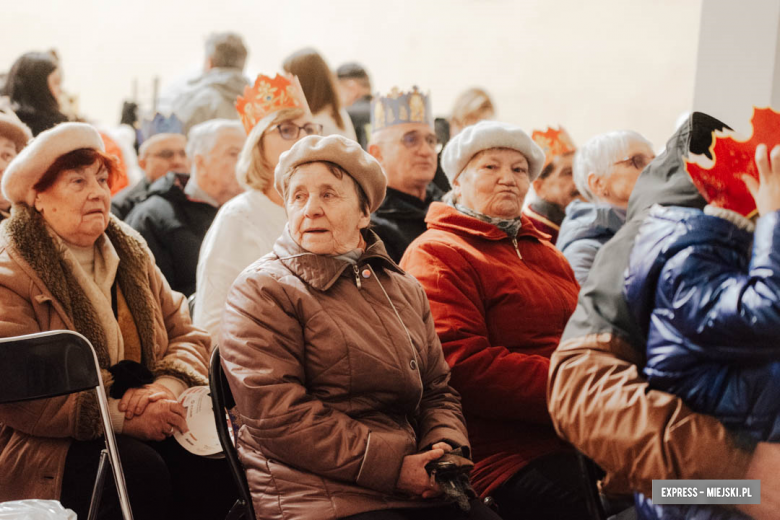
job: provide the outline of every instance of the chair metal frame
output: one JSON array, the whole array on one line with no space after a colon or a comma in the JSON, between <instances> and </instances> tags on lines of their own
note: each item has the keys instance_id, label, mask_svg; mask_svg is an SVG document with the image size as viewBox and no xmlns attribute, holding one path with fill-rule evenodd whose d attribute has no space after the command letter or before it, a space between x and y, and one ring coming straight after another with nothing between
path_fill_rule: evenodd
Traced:
<instances>
[{"instance_id":1,"label":"chair metal frame","mask_svg":"<svg viewBox=\"0 0 780 520\"><path fill-rule=\"evenodd\" d=\"M57 330L12 337L0 338L0 362L3 362L3 345L9 343L29 342L33 343L47 339L54 340L58 337L74 336L68 340L76 339L82 346L88 347L94 363L95 375L94 381L90 381L90 385L78 388L73 388L66 392L53 393L46 395L38 395L5 400L0 395L0 403L18 402L70 394L91 389L96 391L104 433L104 437L108 451L108 456L112 469L121 508L124 520L134 520L127 492L126 484L113 428L110 419L110 415L106 393L101 374L101 368L94 347L88 339L77 332L65 330ZM102 488L102 481L104 470L99 469L96 479L95 492ZM90 514L91 518L97 513L91 510L97 506L94 494ZM101 456L101 468L105 467L105 457ZM29 366L24 368L29 371Z\"/></svg>"},{"instance_id":2,"label":"chair metal frame","mask_svg":"<svg viewBox=\"0 0 780 520\"><path fill-rule=\"evenodd\" d=\"M212 403L219 439L240 495L228 513L226 520L235 520L241 518L248 520L256 520L251 496L244 468L238 456L238 452L231 438L228 424L226 420L226 411L236 405L235 401L224 374L218 346L215 345L212 352L210 362L209 384Z\"/></svg>"}]
</instances>

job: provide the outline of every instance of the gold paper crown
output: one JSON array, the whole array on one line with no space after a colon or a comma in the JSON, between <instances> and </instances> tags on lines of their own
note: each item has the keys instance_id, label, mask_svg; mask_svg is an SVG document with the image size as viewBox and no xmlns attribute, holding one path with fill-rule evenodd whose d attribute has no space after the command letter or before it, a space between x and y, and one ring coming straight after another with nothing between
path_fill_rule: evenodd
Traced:
<instances>
[{"instance_id":1,"label":"gold paper crown","mask_svg":"<svg viewBox=\"0 0 780 520\"><path fill-rule=\"evenodd\" d=\"M545 132L537 130L532 131L532 140L542 149L545 154L545 160L544 167L550 164L555 157L577 151L573 141L565 129L559 126L557 130L549 126Z\"/></svg>"},{"instance_id":2,"label":"gold paper crown","mask_svg":"<svg viewBox=\"0 0 780 520\"><path fill-rule=\"evenodd\" d=\"M371 103L371 117L372 133L390 126L407 123L423 123L433 127L434 123L431 107L430 95L422 94L416 85L410 92L401 92L397 87L393 87L387 96L375 95Z\"/></svg>"},{"instance_id":3,"label":"gold paper crown","mask_svg":"<svg viewBox=\"0 0 780 520\"><path fill-rule=\"evenodd\" d=\"M310 111L298 79L296 76L286 77L278 74L273 78L263 75L257 77L253 87L245 86L243 96L238 97L235 105L248 135L256 124L270 114L286 108L303 108L306 112Z\"/></svg>"}]
</instances>

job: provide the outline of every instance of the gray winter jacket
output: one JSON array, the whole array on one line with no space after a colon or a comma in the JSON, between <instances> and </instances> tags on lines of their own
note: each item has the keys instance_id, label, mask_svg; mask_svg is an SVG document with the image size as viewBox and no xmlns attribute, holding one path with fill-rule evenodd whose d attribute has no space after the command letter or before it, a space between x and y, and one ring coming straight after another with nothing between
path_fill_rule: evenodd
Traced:
<instances>
[{"instance_id":1,"label":"gray winter jacket","mask_svg":"<svg viewBox=\"0 0 780 520\"><path fill-rule=\"evenodd\" d=\"M582 286L586 280L597 253L604 244L612 238L625 222L626 216L625 210L606 204L601 203L597 204L575 200L566 208L566 217L562 223L556 245L570 263L578 282Z\"/></svg>"},{"instance_id":2,"label":"gray winter jacket","mask_svg":"<svg viewBox=\"0 0 780 520\"><path fill-rule=\"evenodd\" d=\"M201 76L190 81L185 90L172 102L172 111L182 121L185 134L189 132L190 128L199 123L218 118L231 119L238 119L239 116L235 108L235 103L238 96L243 94L244 87L248 85L248 81L240 69L230 68L215 68L208 71Z\"/></svg>"}]
</instances>

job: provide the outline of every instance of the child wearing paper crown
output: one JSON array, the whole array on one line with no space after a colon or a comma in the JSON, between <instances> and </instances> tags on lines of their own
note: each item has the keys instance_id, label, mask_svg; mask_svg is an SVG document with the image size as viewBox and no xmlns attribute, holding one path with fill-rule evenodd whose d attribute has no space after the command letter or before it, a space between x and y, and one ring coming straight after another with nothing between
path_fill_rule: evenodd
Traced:
<instances>
[{"instance_id":1,"label":"child wearing paper crown","mask_svg":"<svg viewBox=\"0 0 780 520\"><path fill-rule=\"evenodd\" d=\"M645 375L651 387L680 396L691 409L715 416L749 447L760 441L780 442L780 233L780 145L771 150L771 167L766 145L756 142L779 143L778 136L766 136L766 128L756 124L764 114L754 121L754 139L745 143L718 137L712 152L715 163L709 170L688 162L687 170L708 205L703 209L654 206L639 231L626 272L624 294L627 304L647 334ZM713 506L659 506L639 493L636 499L639 519L727 519L748 518L736 512ZM755 224L749 217L757 211L760 217Z\"/></svg>"}]
</instances>

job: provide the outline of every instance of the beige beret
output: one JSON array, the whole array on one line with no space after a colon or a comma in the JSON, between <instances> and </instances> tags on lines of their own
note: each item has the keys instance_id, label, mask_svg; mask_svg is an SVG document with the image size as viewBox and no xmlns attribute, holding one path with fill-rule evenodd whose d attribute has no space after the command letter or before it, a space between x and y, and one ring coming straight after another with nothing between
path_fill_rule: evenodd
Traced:
<instances>
[{"instance_id":1,"label":"beige beret","mask_svg":"<svg viewBox=\"0 0 780 520\"><path fill-rule=\"evenodd\" d=\"M48 169L60 156L79 149L87 148L105 152L105 146L98 132L90 125L83 123L63 123L41 133L30 142L9 164L2 178L2 188L3 196L12 203L24 202L32 207L35 199L35 193L33 187Z\"/></svg>"},{"instance_id":2,"label":"beige beret","mask_svg":"<svg viewBox=\"0 0 780 520\"><path fill-rule=\"evenodd\" d=\"M274 177L276 190L284 199L283 183L284 177L298 166L307 163L325 161L335 163L348 173L363 190L367 196L371 213L381 205L386 193L386 177L380 165L376 159L363 150L357 142L338 135L331 135L326 137L318 136L308 136L300 140L289 150L282 154L276 167Z\"/></svg>"},{"instance_id":3,"label":"beige beret","mask_svg":"<svg viewBox=\"0 0 780 520\"><path fill-rule=\"evenodd\" d=\"M493 148L509 148L519 152L527 159L529 166L528 178L532 181L541 173L545 159L544 151L519 127L511 124L493 121L482 121L474 125L468 126L447 143L442 153L441 164L447 178L452 183L478 152Z\"/></svg>"},{"instance_id":4,"label":"beige beret","mask_svg":"<svg viewBox=\"0 0 780 520\"><path fill-rule=\"evenodd\" d=\"M32 137L30 129L16 116L14 112L7 108L0 106L0 137L5 137L9 139L14 143L17 154L21 151Z\"/></svg>"}]
</instances>

